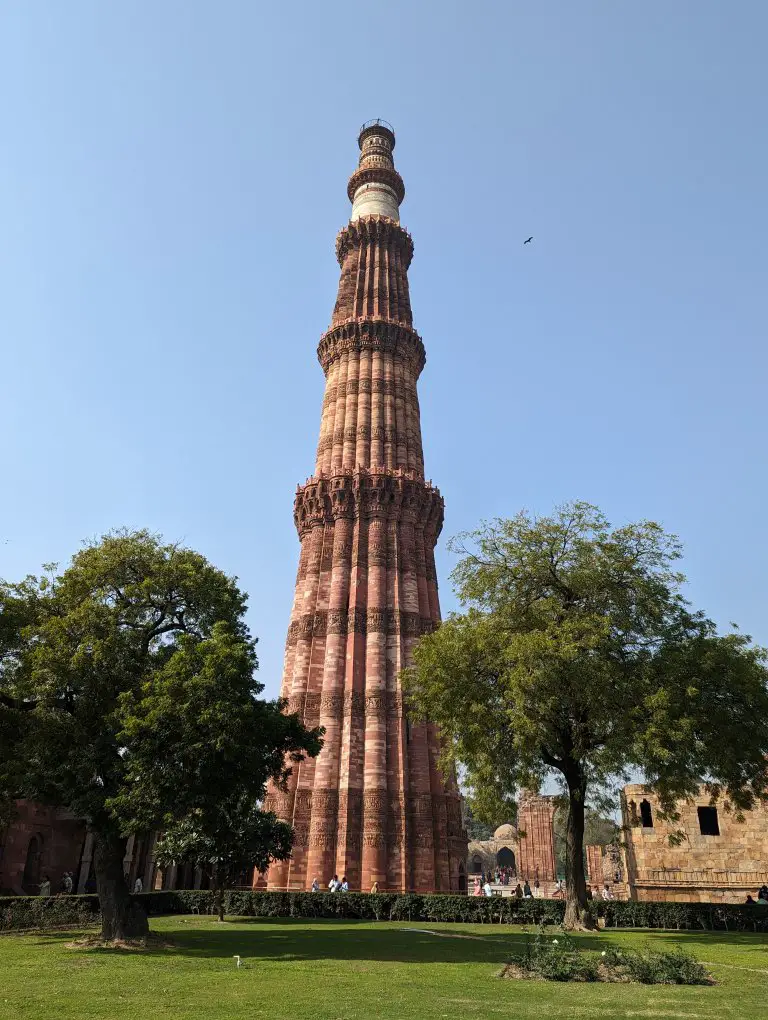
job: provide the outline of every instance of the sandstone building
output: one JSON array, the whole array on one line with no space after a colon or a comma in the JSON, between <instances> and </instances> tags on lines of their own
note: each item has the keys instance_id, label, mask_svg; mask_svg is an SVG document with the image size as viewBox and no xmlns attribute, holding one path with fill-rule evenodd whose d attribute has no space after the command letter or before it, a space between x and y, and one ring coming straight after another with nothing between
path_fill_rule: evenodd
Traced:
<instances>
[{"instance_id":1,"label":"sandstone building","mask_svg":"<svg viewBox=\"0 0 768 1020\"><path fill-rule=\"evenodd\" d=\"M497 828L490 840L471 841L468 847L467 870L470 879L481 874L493 875L496 870L509 869L516 882L539 882L542 896L547 897L553 894L557 877L554 838L555 797L526 794L520 800L517 825L506 823Z\"/></svg>"},{"instance_id":2,"label":"sandstone building","mask_svg":"<svg viewBox=\"0 0 768 1020\"><path fill-rule=\"evenodd\" d=\"M417 385L425 360L424 344L413 326L407 271L414 251L411 238L398 221L405 186L392 161L396 135L386 122L366 123L359 135L360 160L346 190L352 205L351 220L338 236L335 251L342 272L330 327L320 340L317 354L326 379L314 474L296 492L294 518L302 548L288 633L281 694L308 725L325 726L325 744L319 757L295 768L287 791L271 790L267 804L295 828L296 842L291 861L273 864L266 879L270 889L307 889L315 877L325 884L333 874L346 875L351 889L443 891L465 889L466 841L456 783L443 781L437 769L438 737L433 726L412 724L406 717L398 676L419 637L435 628L440 618L434 548L443 523L443 500L438 490L425 479Z\"/></svg>"},{"instance_id":3,"label":"sandstone building","mask_svg":"<svg viewBox=\"0 0 768 1020\"><path fill-rule=\"evenodd\" d=\"M623 859L626 894L635 900L658 900L744 903L747 894L755 895L758 888L768 882L768 804L760 803L739 821L723 802L713 805L710 796L702 786L695 799L678 803L679 821L665 821L660 818L657 798L641 785L627 785L622 792ZM680 841L670 846L670 835L680 833Z\"/></svg>"}]
</instances>

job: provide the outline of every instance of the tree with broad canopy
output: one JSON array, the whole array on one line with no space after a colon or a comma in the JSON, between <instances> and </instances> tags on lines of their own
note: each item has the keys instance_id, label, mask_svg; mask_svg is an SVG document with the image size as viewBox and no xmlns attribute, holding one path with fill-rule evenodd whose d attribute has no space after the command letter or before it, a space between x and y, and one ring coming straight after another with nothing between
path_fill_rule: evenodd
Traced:
<instances>
[{"instance_id":1,"label":"tree with broad canopy","mask_svg":"<svg viewBox=\"0 0 768 1020\"><path fill-rule=\"evenodd\" d=\"M290 852L289 838L271 814L259 816L256 805L269 779L283 784L292 764L320 752L321 730L306 730L296 715L282 714L283 705L258 698L264 687L255 681L255 643L244 621L247 598L235 582L194 551L166 543L145 531L118 531L85 546L59 576L49 567L43 576L0 585L0 792L64 807L86 820L95 838L94 864L104 940L139 938L148 932L147 916L127 888L122 868L127 834L153 829L172 830L186 818L211 819L220 805L247 800L251 844L261 832L258 861Z\"/></svg>"},{"instance_id":2,"label":"tree with broad canopy","mask_svg":"<svg viewBox=\"0 0 768 1020\"><path fill-rule=\"evenodd\" d=\"M660 797L663 810L673 817L676 800L694 795L702 781L738 813L768 796L766 761L768 750L768 676L765 651L737 632L719 636L712 621L692 610L680 591L685 578L672 567L681 554L679 540L648 520L613 529L598 508L578 501L539 519L526 513L485 525L451 543L461 557L451 576L464 611L450 616L437 631L422 638L414 650L414 664L402 677L413 714L436 723L442 732L444 765L463 767L477 812L487 807L490 822L521 788L538 789L547 776L557 777L567 800L567 926L590 926L583 860L585 809L588 796L637 769Z\"/></svg>"}]
</instances>

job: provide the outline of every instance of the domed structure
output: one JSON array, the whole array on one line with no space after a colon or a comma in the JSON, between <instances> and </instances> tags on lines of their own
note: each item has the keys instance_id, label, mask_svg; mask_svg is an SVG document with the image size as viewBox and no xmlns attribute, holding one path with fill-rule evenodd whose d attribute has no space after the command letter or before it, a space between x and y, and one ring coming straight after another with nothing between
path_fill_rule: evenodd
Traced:
<instances>
[{"instance_id":1,"label":"domed structure","mask_svg":"<svg viewBox=\"0 0 768 1020\"><path fill-rule=\"evenodd\" d=\"M502 841L515 840L517 836L516 828L511 823L504 823L495 830L493 838L498 841Z\"/></svg>"},{"instance_id":2,"label":"domed structure","mask_svg":"<svg viewBox=\"0 0 768 1020\"><path fill-rule=\"evenodd\" d=\"M529 881L543 897L551 896L555 889L556 873L553 826L555 807L555 797L523 792L519 802L518 824L504 823L497 828L490 839L469 842L466 873L478 884L483 876L489 879L497 894L512 895L517 882Z\"/></svg>"}]
</instances>

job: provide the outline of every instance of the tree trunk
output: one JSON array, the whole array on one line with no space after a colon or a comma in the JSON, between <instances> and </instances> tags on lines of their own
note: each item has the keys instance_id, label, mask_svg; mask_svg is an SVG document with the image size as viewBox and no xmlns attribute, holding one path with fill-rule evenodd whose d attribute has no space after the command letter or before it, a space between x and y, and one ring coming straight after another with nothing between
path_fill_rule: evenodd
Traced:
<instances>
[{"instance_id":1,"label":"tree trunk","mask_svg":"<svg viewBox=\"0 0 768 1020\"><path fill-rule=\"evenodd\" d=\"M102 939L106 941L139 939L145 937L149 931L147 916L142 906L130 895L123 872L123 862L126 845L126 839L110 833L97 833L95 834L94 861L97 888L102 916Z\"/></svg>"},{"instance_id":2,"label":"tree trunk","mask_svg":"<svg viewBox=\"0 0 768 1020\"><path fill-rule=\"evenodd\" d=\"M577 764L565 773L569 799L568 808L565 865L566 875L566 909L563 923L566 929L593 929L597 926L589 909L584 869L584 838L586 782L582 770Z\"/></svg>"},{"instance_id":3,"label":"tree trunk","mask_svg":"<svg viewBox=\"0 0 768 1020\"><path fill-rule=\"evenodd\" d=\"M214 906L220 922L225 920L223 897L223 873L221 865L217 863L213 868Z\"/></svg>"}]
</instances>

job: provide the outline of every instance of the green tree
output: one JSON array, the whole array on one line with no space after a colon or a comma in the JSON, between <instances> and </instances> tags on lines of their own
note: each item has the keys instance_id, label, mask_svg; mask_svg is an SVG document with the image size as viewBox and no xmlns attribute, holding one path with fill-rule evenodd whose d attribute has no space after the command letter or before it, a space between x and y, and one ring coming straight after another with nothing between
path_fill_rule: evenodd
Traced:
<instances>
[{"instance_id":1,"label":"green tree","mask_svg":"<svg viewBox=\"0 0 768 1020\"><path fill-rule=\"evenodd\" d=\"M677 798L692 796L703 779L715 797L723 795L739 811L766 797L768 691L765 652L737 633L719 636L711 620L692 610L680 592L684 577L672 568L681 553L678 540L650 521L612 529L597 507L575 502L549 517L536 518L524 513L485 526L454 544L462 556L452 576L464 612L450 616L437 631L421 639L404 680L415 713L438 724L444 736L444 762L463 766L473 789L494 788L507 797L523 787L536 789L546 776L555 775L564 786L568 804L566 878L568 884L567 925L590 925L583 861L585 805L588 794L626 776L628 768L640 769L671 815Z\"/></svg>"},{"instance_id":2,"label":"green tree","mask_svg":"<svg viewBox=\"0 0 768 1020\"><path fill-rule=\"evenodd\" d=\"M212 811L197 809L163 833L155 847L155 859L162 867L177 862L190 862L201 868L208 876L215 894L216 911L220 920L224 920L224 890L237 881L244 869L264 871L272 860L289 858L295 837L289 825L276 819L274 815L260 810L259 802L244 794L235 794Z\"/></svg>"},{"instance_id":3,"label":"green tree","mask_svg":"<svg viewBox=\"0 0 768 1020\"><path fill-rule=\"evenodd\" d=\"M80 550L64 572L0 586L0 731L14 735L0 747L0 786L10 794L63 806L86 820L95 837L94 863L104 939L142 937L148 930L146 914L127 889L123 873L126 836L133 831L168 828L195 810L205 811L218 797L226 801L236 790L253 795L270 777L282 783L292 760L318 753L320 732L305 730L296 716L281 715L280 706L258 699L263 687L254 681L255 643L244 621L246 598L235 582L192 550L165 544L145 531L112 533Z\"/></svg>"}]
</instances>

